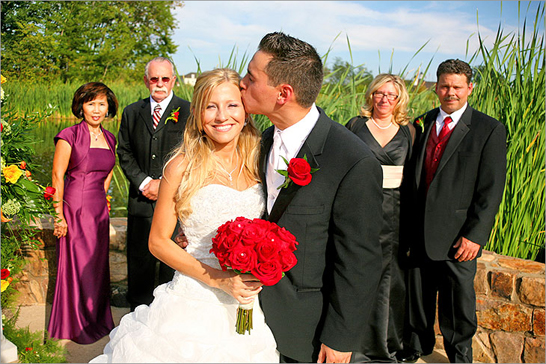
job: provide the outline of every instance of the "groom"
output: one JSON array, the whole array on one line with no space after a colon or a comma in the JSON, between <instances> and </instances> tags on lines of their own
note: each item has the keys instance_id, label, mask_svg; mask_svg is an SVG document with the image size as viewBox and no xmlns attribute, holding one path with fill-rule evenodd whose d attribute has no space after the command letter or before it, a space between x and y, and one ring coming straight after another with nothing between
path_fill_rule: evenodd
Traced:
<instances>
[{"instance_id":1,"label":"groom","mask_svg":"<svg viewBox=\"0 0 546 364\"><path fill-rule=\"evenodd\" d=\"M282 362L350 362L353 350L359 352L363 327L368 324L369 309L375 297L381 269L381 250L378 239L382 218L382 169L365 144L340 124L333 122L315 103L323 81L323 65L315 49L307 43L280 32L266 34L248 66L248 74L241 80L242 97L247 111L252 114L262 114L268 117L274 125L263 132L260 162L261 179L267 192L267 218L293 233L299 243L296 255L298 262L277 285L263 288L260 298L267 322L276 339ZM308 184L301 186L292 183L286 188L277 189L284 183L284 177L274 170L287 168L282 158L305 158L314 171Z\"/></svg>"}]
</instances>

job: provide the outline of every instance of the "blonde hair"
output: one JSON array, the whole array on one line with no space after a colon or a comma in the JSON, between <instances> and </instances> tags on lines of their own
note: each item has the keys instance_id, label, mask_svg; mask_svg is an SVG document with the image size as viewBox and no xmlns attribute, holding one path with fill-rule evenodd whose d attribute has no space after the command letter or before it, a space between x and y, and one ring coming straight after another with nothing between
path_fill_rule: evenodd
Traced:
<instances>
[{"instance_id":1,"label":"blonde hair","mask_svg":"<svg viewBox=\"0 0 546 364\"><path fill-rule=\"evenodd\" d=\"M373 93L387 83L392 82L398 93L397 103L393 111L393 121L400 125L407 125L409 121L408 113L407 109L409 101L409 96L404 81L399 76L390 74L379 74L369 85L365 95L366 103L365 105L361 107L361 116L370 118L373 114Z\"/></svg>"},{"instance_id":2,"label":"blonde hair","mask_svg":"<svg viewBox=\"0 0 546 364\"><path fill-rule=\"evenodd\" d=\"M183 141L180 147L175 150L166 165L179 155L183 155L187 165L175 197L175 207L178 218L183 221L192 213L190 201L197 191L202 187L210 183L215 177L219 165L214 155L215 147L213 142L207 137L203 127L203 115L213 92L219 85L228 81L239 88L240 76L236 71L224 68L204 72L197 78L191 103L191 111L186 123ZM242 160L242 173L246 180L259 181L258 163L260 135L251 117L247 114L244 126L238 138L237 148Z\"/></svg>"}]
</instances>

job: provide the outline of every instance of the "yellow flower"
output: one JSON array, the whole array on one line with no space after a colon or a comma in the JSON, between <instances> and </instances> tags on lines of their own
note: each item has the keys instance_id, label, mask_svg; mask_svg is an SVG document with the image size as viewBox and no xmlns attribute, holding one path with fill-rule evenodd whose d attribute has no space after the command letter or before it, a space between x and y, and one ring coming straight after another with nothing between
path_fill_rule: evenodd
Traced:
<instances>
[{"instance_id":1,"label":"yellow flower","mask_svg":"<svg viewBox=\"0 0 546 364\"><path fill-rule=\"evenodd\" d=\"M10 283L8 280L1 280L1 292L4 292L6 290Z\"/></svg>"},{"instance_id":2,"label":"yellow flower","mask_svg":"<svg viewBox=\"0 0 546 364\"><path fill-rule=\"evenodd\" d=\"M3 75L0 75L1 79L1 84L5 83L7 80Z\"/></svg>"},{"instance_id":3,"label":"yellow flower","mask_svg":"<svg viewBox=\"0 0 546 364\"><path fill-rule=\"evenodd\" d=\"M11 165L2 169L2 173L4 174L6 181L12 183L16 183L23 173L19 168L17 165Z\"/></svg>"}]
</instances>

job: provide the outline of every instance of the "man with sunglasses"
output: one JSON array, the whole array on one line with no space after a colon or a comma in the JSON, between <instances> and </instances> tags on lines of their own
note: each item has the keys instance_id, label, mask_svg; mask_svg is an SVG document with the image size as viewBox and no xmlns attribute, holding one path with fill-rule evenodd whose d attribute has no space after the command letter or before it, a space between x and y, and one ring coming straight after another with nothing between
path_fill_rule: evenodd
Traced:
<instances>
[{"instance_id":1,"label":"man with sunglasses","mask_svg":"<svg viewBox=\"0 0 546 364\"><path fill-rule=\"evenodd\" d=\"M128 210L127 236L128 286L127 298L132 311L139 305L152 303L156 279L156 268L158 261L148 250L148 240L163 167L168 153L182 141L186 120L190 111L190 103L174 95L172 89L176 81L174 66L167 58L157 57L146 64L144 81L151 95L124 108L118 136L118 152L119 163L130 184ZM174 270L163 263L159 262L158 282L161 284L172 280Z\"/></svg>"}]
</instances>

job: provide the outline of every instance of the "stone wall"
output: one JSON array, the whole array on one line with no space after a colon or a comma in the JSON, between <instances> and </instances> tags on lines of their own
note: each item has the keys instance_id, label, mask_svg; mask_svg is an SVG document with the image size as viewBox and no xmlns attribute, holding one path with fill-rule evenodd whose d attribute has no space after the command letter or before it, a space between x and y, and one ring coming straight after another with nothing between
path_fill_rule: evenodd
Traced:
<instances>
[{"instance_id":1,"label":"stone wall","mask_svg":"<svg viewBox=\"0 0 546 364\"><path fill-rule=\"evenodd\" d=\"M478 268L474 283L477 296L478 331L473 340L474 361L486 363L545 363L545 265L541 263L498 255L484 250L482 257L478 259ZM37 251L27 250L23 252L30 258L29 263L16 287L21 293L19 300L20 305L30 305L52 303L56 272L55 239L52 234L52 220L42 220L40 226L42 230L38 237L42 247ZM126 218L112 218L110 230L110 262L112 289L112 305L123 306L127 279L126 256ZM437 342L436 347L443 348L442 338L436 323Z\"/></svg>"}]
</instances>

